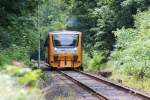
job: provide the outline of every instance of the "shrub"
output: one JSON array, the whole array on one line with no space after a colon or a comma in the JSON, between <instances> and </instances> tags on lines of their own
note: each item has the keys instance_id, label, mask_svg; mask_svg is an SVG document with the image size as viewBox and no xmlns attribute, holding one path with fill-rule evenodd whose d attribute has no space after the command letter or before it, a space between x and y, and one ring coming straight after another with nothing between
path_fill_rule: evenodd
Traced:
<instances>
[{"instance_id":1,"label":"shrub","mask_svg":"<svg viewBox=\"0 0 150 100\"><path fill-rule=\"evenodd\" d=\"M20 77L19 80L20 84L26 85L29 86L35 86L36 82L39 78L41 75L41 70L35 70L28 72L23 75L25 76Z\"/></svg>"},{"instance_id":2,"label":"shrub","mask_svg":"<svg viewBox=\"0 0 150 100\"><path fill-rule=\"evenodd\" d=\"M9 57L7 55L6 56L4 52L3 54L0 50L0 69L3 69L4 68L4 64L11 62L10 61Z\"/></svg>"},{"instance_id":3,"label":"shrub","mask_svg":"<svg viewBox=\"0 0 150 100\"><path fill-rule=\"evenodd\" d=\"M118 30L114 32L117 39L117 41L116 48L123 49L127 48L127 47L132 44L130 43L137 40L137 31L133 29L129 28L129 29L122 28L122 29L119 30L118 28Z\"/></svg>"},{"instance_id":4,"label":"shrub","mask_svg":"<svg viewBox=\"0 0 150 100\"><path fill-rule=\"evenodd\" d=\"M83 51L83 62L82 60L83 64L83 67L86 68L88 67L89 61L87 60L90 60L90 56L89 58L87 52Z\"/></svg>"},{"instance_id":5,"label":"shrub","mask_svg":"<svg viewBox=\"0 0 150 100\"><path fill-rule=\"evenodd\" d=\"M100 70L104 68L105 68L104 62L103 62L105 58L103 54L99 52L95 51L93 53L93 59L92 57L89 63L88 70Z\"/></svg>"},{"instance_id":6,"label":"shrub","mask_svg":"<svg viewBox=\"0 0 150 100\"><path fill-rule=\"evenodd\" d=\"M23 47L18 47L20 46L13 45L12 47L3 49L0 50L0 65L3 66L5 64L10 64L12 60L23 61L27 63L29 60L28 61L29 57L27 48Z\"/></svg>"},{"instance_id":7,"label":"shrub","mask_svg":"<svg viewBox=\"0 0 150 100\"><path fill-rule=\"evenodd\" d=\"M12 76L15 76L18 80L20 84L30 86L35 86L35 84L39 78L40 77L42 76L42 73L40 69L34 70L29 69L31 68L24 68L20 66L8 65L6 65L4 66L5 70L4 71L8 74Z\"/></svg>"},{"instance_id":8,"label":"shrub","mask_svg":"<svg viewBox=\"0 0 150 100\"><path fill-rule=\"evenodd\" d=\"M24 47L21 47L14 45L7 50L7 54L9 54L10 59L21 61L27 61L27 60L29 57L28 53L28 49Z\"/></svg>"},{"instance_id":9,"label":"shrub","mask_svg":"<svg viewBox=\"0 0 150 100\"><path fill-rule=\"evenodd\" d=\"M115 33L115 34L117 37L116 47L117 47L116 51L113 51L111 55L111 61L108 61L112 63L115 68L115 70L119 70L120 72L128 75L132 75L133 76L141 79L146 78L150 78L150 43L150 39L149 35L150 29L148 22L150 22L149 16L150 16L149 12L150 12L150 10L148 11L142 12L141 12L135 16L136 21L134 22L136 23L135 25L137 29L128 29L122 28L121 30L117 30Z\"/></svg>"},{"instance_id":10,"label":"shrub","mask_svg":"<svg viewBox=\"0 0 150 100\"><path fill-rule=\"evenodd\" d=\"M32 70L28 68L22 68L22 66L9 65L5 65L4 67L7 74L8 73L10 75L20 77L24 75L26 73Z\"/></svg>"},{"instance_id":11,"label":"shrub","mask_svg":"<svg viewBox=\"0 0 150 100\"><path fill-rule=\"evenodd\" d=\"M143 37L145 37L150 38L150 9L147 11L141 12L137 12L139 13L134 16L135 20L135 26L140 34L141 39Z\"/></svg>"},{"instance_id":12,"label":"shrub","mask_svg":"<svg viewBox=\"0 0 150 100\"><path fill-rule=\"evenodd\" d=\"M147 73L150 72L150 51L149 46L150 48L149 40L137 40L137 41L133 43L131 42L130 46L127 47L123 50L114 51L111 56L111 61L113 65L114 66L119 70L124 73L128 75L132 75L136 77L142 78L145 77L149 77L150 75Z\"/></svg>"},{"instance_id":13,"label":"shrub","mask_svg":"<svg viewBox=\"0 0 150 100\"><path fill-rule=\"evenodd\" d=\"M10 65L6 65L5 68L7 73L11 75L15 76L19 75L19 73L21 70L21 68L17 66Z\"/></svg>"}]
</instances>

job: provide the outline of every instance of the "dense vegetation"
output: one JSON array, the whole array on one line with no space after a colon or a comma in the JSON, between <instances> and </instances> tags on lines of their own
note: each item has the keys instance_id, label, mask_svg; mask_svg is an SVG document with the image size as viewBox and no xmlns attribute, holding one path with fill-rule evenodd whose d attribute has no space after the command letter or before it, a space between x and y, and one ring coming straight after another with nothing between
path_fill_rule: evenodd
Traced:
<instances>
[{"instance_id":1,"label":"dense vegetation","mask_svg":"<svg viewBox=\"0 0 150 100\"><path fill-rule=\"evenodd\" d=\"M145 49L141 49L143 44L142 40L137 43L137 39L138 40L142 39L139 34L144 33L142 34L147 33L145 36L149 41L148 34L147 30L149 30L148 21L149 15L145 15L148 14L147 10L149 9L150 3L149 1L145 0L92 0L94 1L86 0L75 0L75 1L72 14L77 17L80 23L76 28L79 30L83 31L85 34L85 42L85 49L88 54L89 55L84 55L89 56L92 58L91 60L88 68L91 69L96 69L94 70L100 69L105 67L103 66L107 66L107 61L111 62L116 61L118 65L117 66L121 69L124 70L121 66L125 65L125 60L132 62L132 66L128 61L129 66L128 67L132 69L133 69L134 73L138 73L136 71L137 66L135 65L131 59L134 59L135 55L138 55L138 61L134 60L136 64L139 66L144 67L145 62L144 58L140 57L141 54L141 57L144 52L142 51L137 53L134 46L139 46L138 49L143 50L146 52ZM149 62L149 57L148 53L142 56L148 58L146 62ZM129 43L132 48L128 49L127 50L128 46ZM147 53L150 50L148 46L147 48ZM131 57L127 58L127 53ZM146 42L145 38L143 41ZM128 72L132 73L131 70ZM89 58L85 57L87 61L87 59ZM141 63L140 64L136 63L137 62ZM140 74L140 69L138 71ZM124 49L124 53L122 52ZM91 68L91 66L95 66L93 67ZM148 70L146 69L144 68L144 70ZM115 67L116 65L113 64ZM134 66L135 68L131 67ZM129 53L130 50L130 55ZM111 65L112 66L112 62Z\"/></svg>"},{"instance_id":2,"label":"dense vegetation","mask_svg":"<svg viewBox=\"0 0 150 100\"><path fill-rule=\"evenodd\" d=\"M69 1L65 2L64 0L34 0L30 1L26 0L25 1L15 0L1 0L0 7L1 14L0 15L0 64L10 63L12 59L14 60L18 60L28 62L30 55L34 53L37 50L38 42L40 39L40 34L42 34L43 38L46 34L47 36L48 31L52 31L56 30L65 29L66 25L66 21L68 17L70 9L71 9L71 5Z\"/></svg>"},{"instance_id":3,"label":"dense vegetation","mask_svg":"<svg viewBox=\"0 0 150 100\"><path fill-rule=\"evenodd\" d=\"M150 0L31 0L33 1L25 0L1 0L0 7L1 14L0 15L0 64L9 63L13 60L16 60L28 62L29 56L37 51L38 41L40 38L40 34L42 35L41 39L45 39L45 37L49 31L61 30L65 29L72 30L78 30L84 32L84 66L87 66L87 69L93 70L98 70L103 69L106 67L113 67L113 69L117 69L122 72L128 75L133 75L140 78L149 77L150 67L150 44L149 46L150 38L150 9L149 11L150 4Z\"/></svg>"},{"instance_id":4,"label":"dense vegetation","mask_svg":"<svg viewBox=\"0 0 150 100\"><path fill-rule=\"evenodd\" d=\"M138 12L138 13L135 17L135 26L134 30L133 28L124 29L126 28L118 29L118 30L114 32L117 37L116 48L118 48L118 50L112 52L112 56L111 60L113 63L112 65L116 67L116 71L117 70L119 69L120 71L129 75L132 75L136 77L141 78L147 77L150 78L150 41L150 23L149 25L150 19L150 10L143 12Z\"/></svg>"}]
</instances>

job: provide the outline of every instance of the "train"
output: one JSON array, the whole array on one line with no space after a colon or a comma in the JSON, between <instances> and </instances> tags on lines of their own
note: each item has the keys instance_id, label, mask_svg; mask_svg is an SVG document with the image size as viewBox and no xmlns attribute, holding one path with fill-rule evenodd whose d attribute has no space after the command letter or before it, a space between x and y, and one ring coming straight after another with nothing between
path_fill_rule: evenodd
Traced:
<instances>
[{"instance_id":1,"label":"train","mask_svg":"<svg viewBox=\"0 0 150 100\"><path fill-rule=\"evenodd\" d=\"M82 36L83 36L82 32L74 31L56 31L52 32L49 32L45 41L45 43L44 45L46 53L45 52L46 61L51 69L56 69L67 68L71 68L76 69L83 70L82 61L82 45L83 47L82 40Z\"/></svg>"}]
</instances>

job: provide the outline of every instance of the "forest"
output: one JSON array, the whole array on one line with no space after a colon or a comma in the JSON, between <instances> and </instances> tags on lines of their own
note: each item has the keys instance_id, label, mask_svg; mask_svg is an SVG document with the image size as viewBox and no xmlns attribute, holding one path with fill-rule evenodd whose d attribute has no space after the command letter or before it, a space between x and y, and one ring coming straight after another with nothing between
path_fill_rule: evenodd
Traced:
<instances>
[{"instance_id":1,"label":"forest","mask_svg":"<svg viewBox=\"0 0 150 100\"><path fill-rule=\"evenodd\" d=\"M45 38L50 31L65 30L69 30L80 31L84 33L84 39L83 64L86 71L92 71L111 70L112 74L110 78L115 79L120 79L124 81L133 87L138 87L139 85L134 86L134 83L139 82L139 84L143 84L142 88L146 89L149 88L150 90L150 84L145 82L150 82L150 0L1 0L0 3L0 65L2 70L5 64L10 64L14 61L18 61L23 62L28 65L31 56L37 54L38 45L38 41L41 40L45 41ZM130 78L131 82L127 79Z\"/></svg>"}]
</instances>

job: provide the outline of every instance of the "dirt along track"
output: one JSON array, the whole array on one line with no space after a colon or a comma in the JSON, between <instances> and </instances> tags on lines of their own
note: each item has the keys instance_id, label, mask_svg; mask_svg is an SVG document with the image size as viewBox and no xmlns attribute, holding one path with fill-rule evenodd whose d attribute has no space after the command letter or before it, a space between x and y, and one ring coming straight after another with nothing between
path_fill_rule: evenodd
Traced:
<instances>
[{"instance_id":1,"label":"dirt along track","mask_svg":"<svg viewBox=\"0 0 150 100\"><path fill-rule=\"evenodd\" d=\"M55 71L50 71L49 67L48 66L45 62L41 61L40 64L40 69L42 69L44 73L44 77L41 77L39 84L40 87L43 95L40 97L43 97L44 96L46 100L100 100L94 96L90 93L85 90L77 85L75 83L63 76L59 73ZM37 61L33 61L32 64L37 67L38 67L38 65Z\"/></svg>"},{"instance_id":2,"label":"dirt along track","mask_svg":"<svg viewBox=\"0 0 150 100\"><path fill-rule=\"evenodd\" d=\"M63 76L59 73L55 71L51 72L52 71L45 71L46 76L47 76L46 80L41 81L43 85L40 85L44 87L41 87L43 91L43 94L46 99L47 100L58 100L56 99L61 100L59 99L64 100L99 100L98 98L93 95L89 92L80 87L76 84L70 80L69 80L65 77Z\"/></svg>"}]
</instances>

